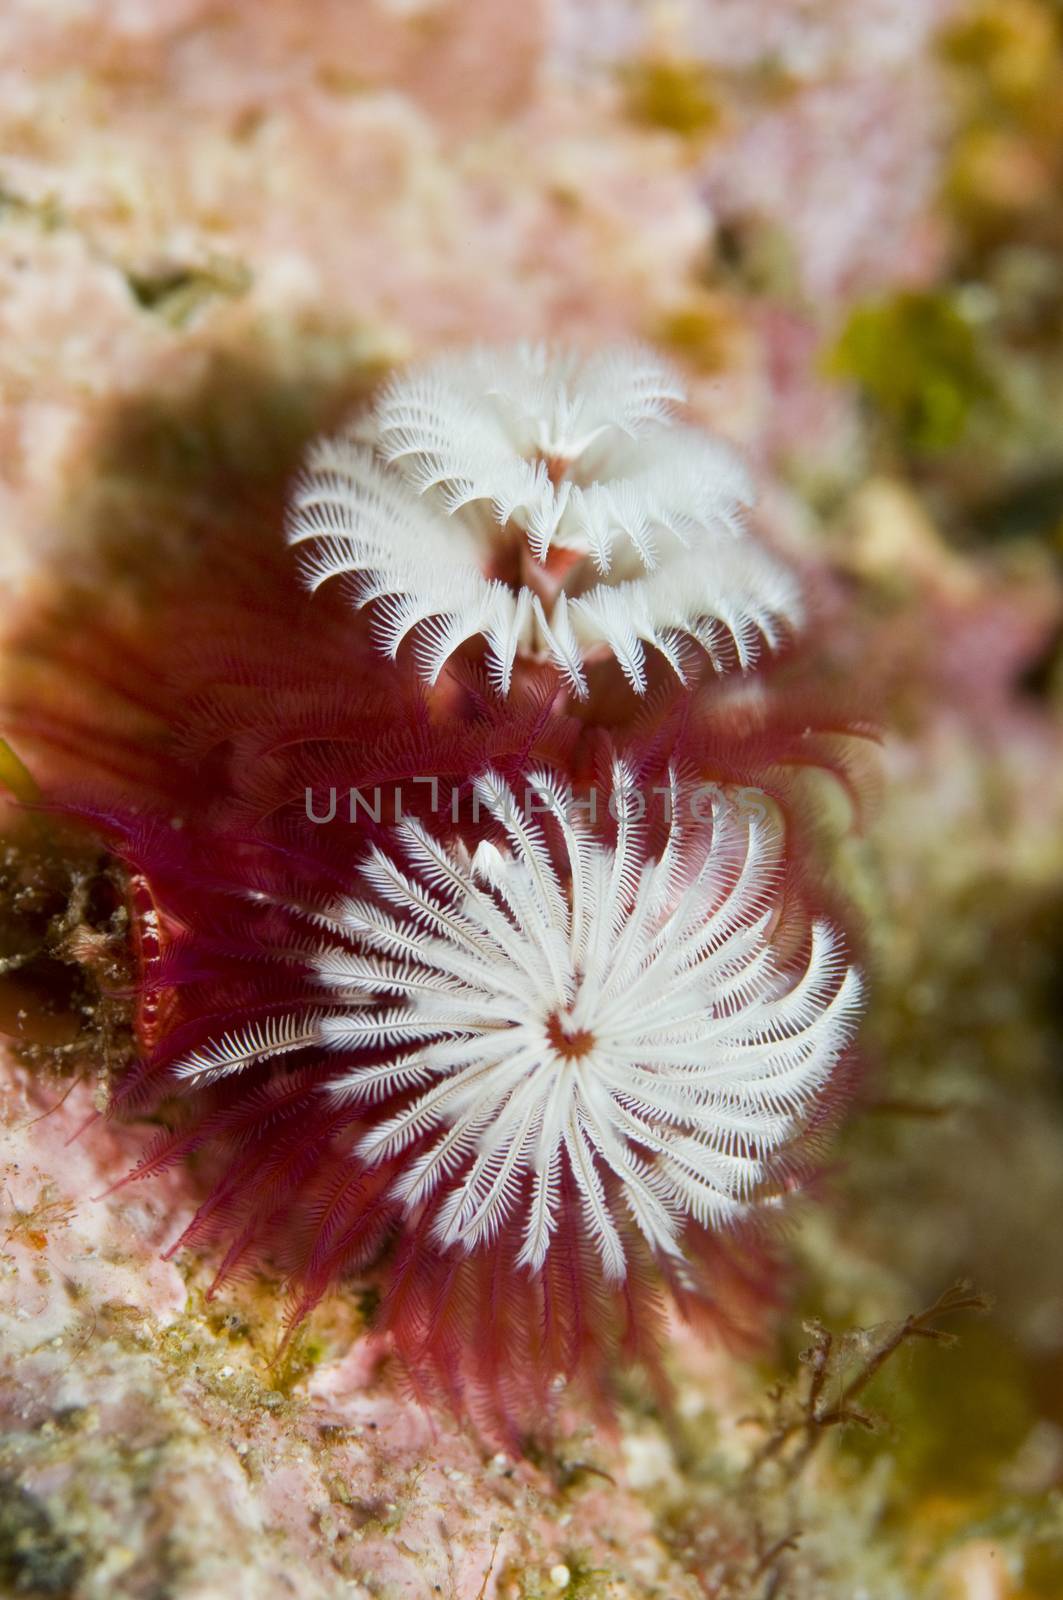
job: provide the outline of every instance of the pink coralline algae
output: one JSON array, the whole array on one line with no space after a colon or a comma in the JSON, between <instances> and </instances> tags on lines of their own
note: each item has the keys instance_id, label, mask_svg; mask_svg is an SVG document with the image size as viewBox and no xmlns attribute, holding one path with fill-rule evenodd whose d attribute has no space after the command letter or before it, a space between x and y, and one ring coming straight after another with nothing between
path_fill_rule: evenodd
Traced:
<instances>
[{"instance_id":1,"label":"pink coralline algae","mask_svg":"<svg viewBox=\"0 0 1063 1600\"><path fill-rule=\"evenodd\" d=\"M56 490L68 486L99 406L137 392L187 393L217 359L255 349L284 382L296 374L328 384L346 366L371 367L476 339L667 337L691 360L694 408L774 466L791 446L810 459L846 459L845 417L803 368L780 393L778 377L795 315L814 343L836 321L837 299L922 280L938 259L939 237L928 208L941 168L932 122L941 98L929 54L934 7L884 6L878 22L857 5L742 7L661 8L679 18L660 35L646 20L654 8L425 4L223 6L176 2L171 5L64 5L60 28L47 9L14 3L0 20L5 248L0 254L0 370L12 410L0 422L10 452L7 515L18 536L2 554L9 571L25 565ZM786 280L714 298L707 333L690 347L685 329L702 317L706 273L725 277L734 237L750 222L774 227L795 259L806 303L794 308ZM709 74L708 99L722 114L688 137L639 113L627 84L657 58ZM781 99L764 90L761 58L790 76Z\"/></svg>"}]
</instances>

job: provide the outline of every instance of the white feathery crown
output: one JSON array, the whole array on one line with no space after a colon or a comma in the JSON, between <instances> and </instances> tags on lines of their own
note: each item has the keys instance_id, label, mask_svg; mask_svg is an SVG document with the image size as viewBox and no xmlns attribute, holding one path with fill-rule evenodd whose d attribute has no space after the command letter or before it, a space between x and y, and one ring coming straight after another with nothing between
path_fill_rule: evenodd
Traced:
<instances>
[{"instance_id":1,"label":"white feathery crown","mask_svg":"<svg viewBox=\"0 0 1063 1600\"><path fill-rule=\"evenodd\" d=\"M615 845L608 847L577 817L570 788L543 771L528 780L556 833L553 850L538 816L525 814L505 781L489 771L475 782L478 801L502 827L505 844L444 845L413 818L399 824L395 854L374 846L360 869L369 895L343 900L325 920L332 932L313 960L326 1002L314 1010L212 1043L177 1069L199 1083L242 1070L253 1059L314 1043L340 1052L368 1049L389 1059L355 1066L328 1080L327 1093L368 1107L398 1097L402 1106L364 1132L356 1152L369 1166L411 1151L392 1192L410 1211L432 1201L438 1242L470 1252L490 1243L510 1220L521 1228L520 1265L541 1269L558 1221L563 1169L567 1167L606 1277L621 1280L628 1269L619 1205L654 1253L676 1257L686 1223L724 1226L758 1202L773 1154L793 1140L814 1108L855 1025L862 983L828 922L813 922L802 971L778 962L773 944L782 862L782 832L767 805L717 797L710 827L685 828L680 817L683 789L672 776L668 840L659 858L649 857L633 805L619 802ZM634 795L631 775L620 762L613 772L613 797Z\"/></svg>"},{"instance_id":2,"label":"white feathery crown","mask_svg":"<svg viewBox=\"0 0 1063 1600\"><path fill-rule=\"evenodd\" d=\"M373 603L378 639L392 657L411 634L420 670L433 683L460 644L482 635L494 686L506 694L517 654L554 661L577 694L587 694L585 660L591 654L612 653L637 693L646 691L646 650L657 648L684 682L702 649L719 670L732 658L745 670L803 619L799 589L791 573L749 538L742 521L754 493L743 463L726 441L674 421L672 409L686 398L680 379L654 352L634 344L587 355L522 344L510 349L477 348L410 367L386 385L367 418L346 434L316 442L294 490L288 525L290 543L307 546L304 574L312 588L338 576L355 579L357 604Z\"/></svg>"}]
</instances>

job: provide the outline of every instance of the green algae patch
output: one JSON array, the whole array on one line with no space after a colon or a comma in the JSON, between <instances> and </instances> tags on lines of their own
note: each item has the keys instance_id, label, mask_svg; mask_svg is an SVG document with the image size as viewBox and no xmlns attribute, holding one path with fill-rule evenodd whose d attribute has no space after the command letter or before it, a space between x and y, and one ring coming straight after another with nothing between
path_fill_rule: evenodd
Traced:
<instances>
[{"instance_id":1,"label":"green algae patch","mask_svg":"<svg viewBox=\"0 0 1063 1600\"><path fill-rule=\"evenodd\" d=\"M733 301L726 295L708 293L702 296L696 296L677 306L660 319L653 331L655 339L677 354L682 360L703 373L717 373L726 371L734 367L741 340L739 324Z\"/></svg>"},{"instance_id":2,"label":"green algae patch","mask_svg":"<svg viewBox=\"0 0 1063 1600\"><path fill-rule=\"evenodd\" d=\"M248 292L252 284L252 274L244 263L217 256L200 266L170 265L145 269L126 268L125 276L130 292L139 307L158 316L173 328L183 328L211 300L217 296L240 297Z\"/></svg>"},{"instance_id":3,"label":"green algae patch","mask_svg":"<svg viewBox=\"0 0 1063 1600\"><path fill-rule=\"evenodd\" d=\"M920 454L938 454L962 441L976 411L993 403L995 393L974 327L951 293L905 293L891 299L857 307L825 361L828 376L857 384L867 404L902 449Z\"/></svg>"},{"instance_id":4,"label":"green algae patch","mask_svg":"<svg viewBox=\"0 0 1063 1600\"><path fill-rule=\"evenodd\" d=\"M1025 1593L1033 1600L1058 1600L1058 1596L1063 1593L1063 1517L1059 1529L1053 1534L1043 1535L1035 1534L1027 1545L1023 1561L1023 1580Z\"/></svg>"},{"instance_id":5,"label":"green algae patch","mask_svg":"<svg viewBox=\"0 0 1063 1600\"><path fill-rule=\"evenodd\" d=\"M932 1358L923 1350L883 1372L867 1393L867 1404L887 1419L887 1426L874 1435L848 1434L846 1443L856 1454L867 1455L887 1451L895 1464L894 1493L910 1503L940 1497L961 1502L994 1492L1036 1420L1028 1373L1020 1350L997 1319L965 1323L954 1345L944 1355Z\"/></svg>"},{"instance_id":6,"label":"green algae patch","mask_svg":"<svg viewBox=\"0 0 1063 1600\"><path fill-rule=\"evenodd\" d=\"M57 1529L43 1501L20 1486L12 1478L2 1477L0 1481L0 1591L29 1600L59 1600L71 1594L84 1569L84 1558L74 1543Z\"/></svg>"},{"instance_id":7,"label":"green algae patch","mask_svg":"<svg viewBox=\"0 0 1063 1600\"><path fill-rule=\"evenodd\" d=\"M666 130L686 139L699 138L715 131L721 123L722 114L709 71L697 62L659 58L637 62L621 74L629 116L643 125Z\"/></svg>"}]
</instances>

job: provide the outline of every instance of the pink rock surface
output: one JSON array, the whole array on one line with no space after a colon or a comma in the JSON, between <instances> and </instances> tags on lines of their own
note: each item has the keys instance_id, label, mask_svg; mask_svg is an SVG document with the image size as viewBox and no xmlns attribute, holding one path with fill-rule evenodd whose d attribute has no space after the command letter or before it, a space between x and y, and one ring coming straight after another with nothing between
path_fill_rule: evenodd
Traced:
<instances>
[{"instance_id":1,"label":"pink rock surface","mask_svg":"<svg viewBox=\"0 0 1063 1600\"><path fill-rule=\"evenodd\" d=\"M708 418L772 461L793 448L838 461L845 443L807 372L839 295L925 274L937 248L925 211L940 157L933 135L937 94L925 48L938 7L757 4L755 20L729 0L675 11L671 23L650 26L651 8L549 6L320 0L264 6L185 0L160 4L14 0L0 16L0 432L7 574L25 567L25 546L39 541L100 402L126 395L180 392L221 352L253 349L284 377L333 374L470 338L656 336L703 295L720 222L751 211L785 230L811 307L734 299L723 357L694 355L697 403ZM723 127L695 142L634 116L618 70L625 57L658 49L656 40L727 75ZM756 88L756 52L780 61L795 85L774 109ZM797 364L786 355L800 324L807 350Z\"/></svg>"},{"instance_id":2,"label":"pink rock surface","mask_svg":"<svg viewBox=\"0 0 1063 1600\"><path fill-rule=\"evenodd\" d=\"M471 1597L560 1592L550 1571L597 1570L613 1596L696 1595L655 1534L648 1505L626 1486L622 1445L575 1423L563 1449L572 1467L567 1488L529 1464L514 1464L409 1399L370 1342L353 1337L348 1309L338 1302L315 1321L316 1364L293 1388L268 1361L279 1331L282 1289L260 1281L209 1306L202 1297L206 1274L195 1262L164 1263L159 1254L188 1216L190 1179L180 1174L92 1199L130 1167L144 1133L97 1121L77 1137L92 1109L86 1090L77 1088L52 1111L19 1069L4 1067L0 1108L0 1274L0 1475L14 1480L63 1526L67 1549L85 1564L79 1597L149 1596L170 1572L182 1597L334 1596Z\"/></svg>"}]
</instances>

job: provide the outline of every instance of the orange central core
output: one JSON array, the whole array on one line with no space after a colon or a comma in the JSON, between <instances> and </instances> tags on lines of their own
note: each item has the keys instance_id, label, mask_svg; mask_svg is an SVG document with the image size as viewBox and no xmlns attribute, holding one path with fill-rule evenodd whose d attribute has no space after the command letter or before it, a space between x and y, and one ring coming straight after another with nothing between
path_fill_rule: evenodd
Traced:
<instances>
[{"instance_id":1,"label":"orange central core","mask_svg":"<svg viewBox=\"0 0 1063 1600\"><path fill-rule=\"evenodd\" d=\"M572 1030L567 1029L560 1014L555 1012L546 1021L546 1033L550 1044L557 1054L566 1059L579 1059L587 1055L593 1047L595 1042L593 1033L584 1029Z\"/></svg>"}]
</instances>

